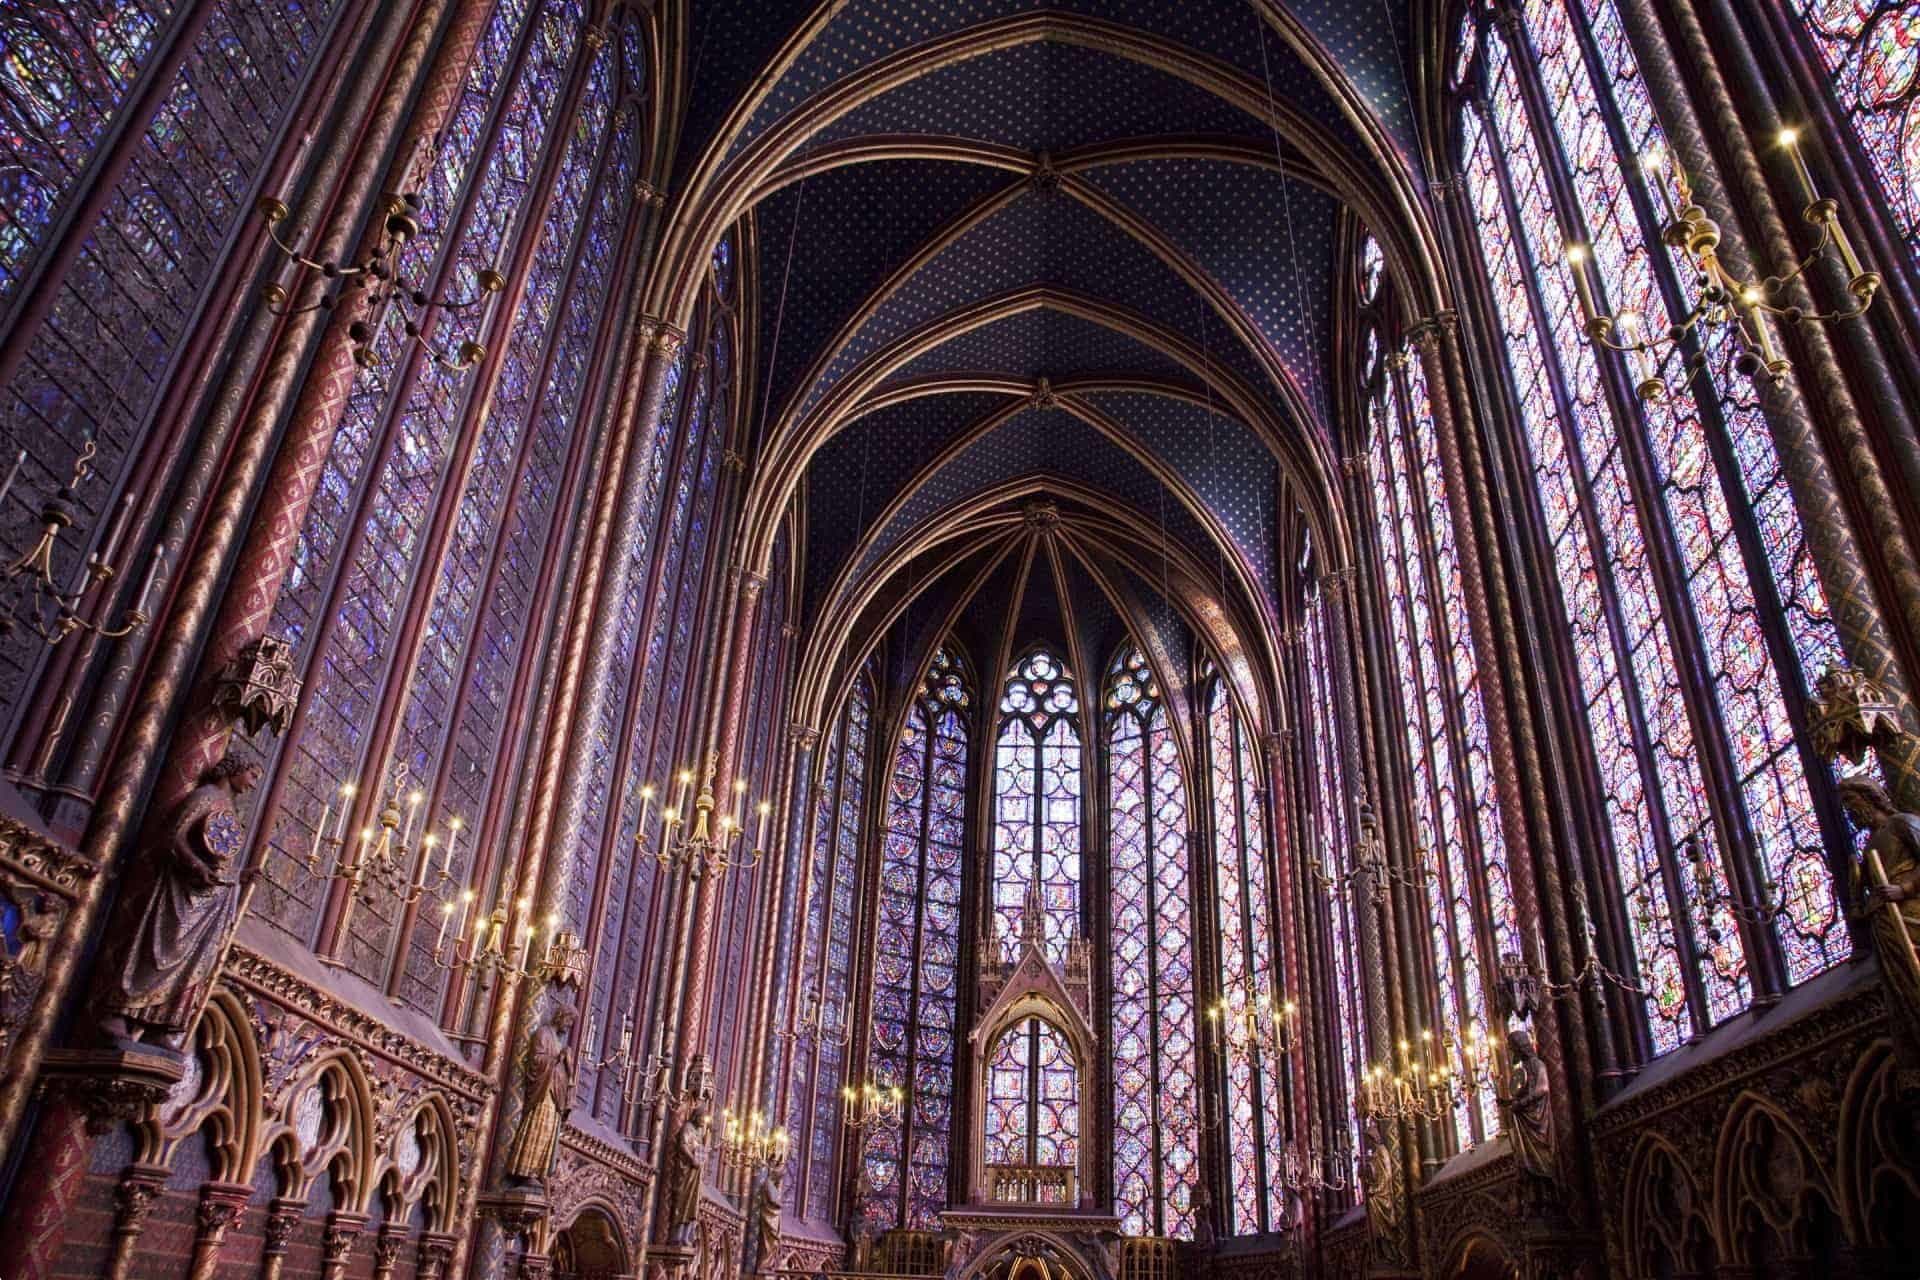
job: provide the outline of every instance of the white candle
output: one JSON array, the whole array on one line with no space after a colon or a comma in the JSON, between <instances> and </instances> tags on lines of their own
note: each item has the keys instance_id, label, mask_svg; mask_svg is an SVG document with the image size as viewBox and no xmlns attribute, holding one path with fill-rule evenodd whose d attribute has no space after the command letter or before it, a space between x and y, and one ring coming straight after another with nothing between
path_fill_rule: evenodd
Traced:
<instances>
[{"instance_id":1,"label":"white candle","mask_svg":"<svg viewBox=\"0 0 1920 1280\"><path fill-rule=\"evenodd\" d=\"M409 795L405 825L401 834L400 843L404 846L408 845L411 840L421 804L424 797L421 791L416 790Z\"/></svg>"},{"instance_id":2,"label":"white candle","mask_svg":"<svg viewBox=\"0 0 1920 1280\"><path fill-rule=\"evenodd\" d=\"M415 874L414 889L420 889L424 887L429 871L433 850L438 841L437 835L428 834L423 840Z\"/></svg>"},{"instance_id":3,"label":"white candle","mask_svg":"<svg viewBox=\"0 0 1920 1280\"><path fill-rule=\"evenodd\" d=\"M326 824L331 813L331 802L323 802L323 810L315 829L309 857L309 862L317 866L324 837Z\"/></svg>"},{"instance_id":4,"label":"white candle","mask_svg":"<svg viewBox=\"0 0 1920 1280\"><path fill-rule=\"evenodd\" d=\"M457 816L448 821L448 837L443 855L441 873L443 878L450 875L453 861L454 849L458 836L464 825L463 820Z\"/></svg>"},{"instance_id":5,"label":"white candle","mask_svg":"<svg viewBox=\"0 0 1920 1280\"><path fill-rule=\"evenodd\" d=\"M767 802L763 802L758 806L760 819L755 849L763 850L766 848L766 834L772 806Z\"/></svg>"},{"instance_id":6,"label":"white candle","mask_svg":"<svg viewBox=\"0 0 1920 1280\"><path fill-rule=\"evenodd\" d=\"M679 774L680 790L675 807L677 811L682 813L686 812L689 791L693 775L691 770L684 770Z\"/></svg>"},{"instance_id":7,"label":"white candle","mask_svg":"<svg viewBox=\"0 0 1920 1280\"><path fill-rule=\"evenodd\" d=\"M355 793L355 787L352 782L342 784L340 791L343 801L333 839L344 842L344 832L348 819L349 811L352 807L351 800Z\"/></svg>"},{"instance_id":8,"label":"white candle","mask_svg":"<svg viewBox=\"0 0 1920 1280\"><path fill-rule=\"evenodd\" d=\"M442 920L436 941L434 950L437 956L444 948L452 921L454 909L454 902L447 902L442 905Z\"/></svg>"},{"instance_id":9,"label":"white candle","mask_svg":"<svg viewBox=\"0 0 1920 1280\"><path fill-rule=\"evenodd\" d=\"M120 543L124 537L131 515L133 503L133 494L125 493L117 505L112 519L97 555L101 563L111 565L116 558Z\"/></svg>"},{"instance_id":10,"label":"white candle","mask_svg":"<svg viewBox=\"0 0 1920 1280\"><path fill-rule=\"evenodd\" d=\"M466 931L467 919L470 907L475 895L472 889L462 890L459 901L459 918L454 930L455 941L457 946L466 940Z\"/></svg>"},{"instance_id":11,"label":"white candle","mask_svg":"<svg viewBox=\"0 0 1920 1280\"><path fill-rule=\"evenodd\" d=\"M27 457L27 451L23 448L18 454L4 481L0 481L0 504L3 504L5 498L10 491Z\"/></svg>"},{"instance_id":12,"label":"white candle","mask_svg":"<svg viewBox=\"0 0 1920 1280\"><path fill-rule=\"evenodd\" d=\"M623 1020L620 1050L623 1055L629 1054L632 1045L633 1035L633 1018L630 1011L623 1015Z\"/></svg>"},{"instance_id":13,"label":"white candle","mask_svg":"<svg viewBox=\"0 0 1920 1280\"><path fill-rule=\"evenodd\" d=\"M132 611L145 616L149 616L149 605L156 584L161 562L156 554L150 563Z\"/></svg>"},{"instance_id":14,"label":"white candle","mask_svg":"<svg viewBox=\"0 0 1920 1280\"><path fill-rule=\"evenodd\" d=\"M644 831L654 793L654 788L650 783L641 788L640 793L643 803L642 811L636 829L638 831Z\"/></svg>"}]
</instances>

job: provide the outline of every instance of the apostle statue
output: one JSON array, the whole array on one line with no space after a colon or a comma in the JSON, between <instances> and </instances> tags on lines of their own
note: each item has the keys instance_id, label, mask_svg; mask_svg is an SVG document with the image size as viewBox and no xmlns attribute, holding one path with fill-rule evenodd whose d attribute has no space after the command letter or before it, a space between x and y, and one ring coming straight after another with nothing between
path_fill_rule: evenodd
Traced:
<instances>
[{"instance_id":1,"label":"apostle statue","mask_svg":"<svg viewBox=\"0 0 1920 1280\"><path fill-rule=\"evenodd\" d=\"M1868 918L1892 1012L1906 1028L1905 1035L1895 1034L1896 1044L1920 1034L1920 815L1897 811L1884 786L1868 777L1852 776L1837 784L1839 799L1855 826L1871 835L1855 869L1857 900Z\"/></svg>"},{"instance_id":2,"label":"apostle statue","mask_svg":"<svg viewBox=\"0 0 1920 1280\"><path fill-rule=\"evenodd\" d=\"M667 1239L669 1244L680 1247L691 1247L695 1240L709 1140L709 1117L705 1108L696 1102L690 1109L675 1132L667 1151L664 1174Z\"/></svg>"},{"instance_id":3,"label":"apostle statue","mask_svg":"<svg viewBox=\"0 0 1920 1280\"><path fill-rule=\"evenodd\" d=\"M234 802L259 784L263 772L258 764L226 757L206 770L198 786L179 802L123 878L120 906L99 969L102 976L93 1001L101 1032L112 1041L151 1043L178 1050L203 1006L235 924L242 887L237 865L245 844L245 832Z\"/></svg>"},{"instance_id":4,"label":"apostle statue","mask_svg":"<svg viewBox=\"0 0 1920 1280\"><path fill-rule=\"evenodd\" d=\"M1375 1261L1386 1268L1404 1267L1409 1263L1401 1185L1401 1172L1397 1144L1387 1124L1377 1116L1366 1121L1365 1140L1366 1151L1365 1204Z\"/></svg>"},{"instance_id":5,"label":"apostle statue","mask_svg":"<svg viewBox=\"0 0 1920 1280\"><path fill-rule=\"evenodd\" d=\"M574 1052L568 1041L577 1016L569 1003L557 1002L547 1021L535 1034L526 1052L523 1106L507 1152L506 1175L510 1186L542 1186L552 1168L562 1126L570 1110L575 1067Z\"/></svg>"},{"instance_id":6,"label":"apostle statue","mask_svg":"<svg viewBox=\"0 0 1920 1280\"><path fill-rule=\"evenodd\" d=\"M757 1176L754 1192L755 1213L753 1234L755 1270L763 1274L771 1274L776 1268L784 1205L784 1160L764 1165Z\"/></svg>"},{"instance_id":7,"label":"apostle statue","mask_svg":"<svg viewBox=\"0 0 1920 1280\"><path fill-rule=\"evenodd\" d=\"M1554 1160L1550 1090L1546 1066L1534 1042L1531 1031L1525 1028L1514 1028L1507 1035L1508 1059L1505 1084L1495 1093L1515 1160L1523 1176L1537 1183L1553 1183L1557 1177ZM1538 1205L1537 1196L1529 1207Z\"/></svg>"}]
</instances>

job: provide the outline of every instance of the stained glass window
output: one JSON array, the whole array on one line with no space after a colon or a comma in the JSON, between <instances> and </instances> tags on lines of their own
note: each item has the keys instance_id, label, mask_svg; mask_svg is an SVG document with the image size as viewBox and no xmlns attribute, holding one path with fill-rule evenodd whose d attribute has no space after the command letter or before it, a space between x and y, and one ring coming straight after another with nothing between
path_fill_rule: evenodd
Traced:
<instances>
[{"instance_id":1,"label":"stained glass window","mask_svg":"<svg viewBox=\"0 0 1920 1280\"><path fill-rule=\"evenodd\" d=\"M1480 32L1461 116L1462 164L1512 376L1569 632L1635 957L1645 985L1650 1048L1661 1053L1746 1007L1752 997L1751 947L1777 952L1788 982L1800 982L1845 957L1847 946L1821 851L1825 843L1814 791L1825 787L1793 738L1788 700L1805 698L1806 677L1837 653L1832 624L1768 432L1723 340L1707 341L1705 373L1649 409L1606 394L1605 370L1587 341L1562 246L1569 237L1588 240L1601 304L1658 325L1683 310L1674 261L1661 254L1650 201L1620 154L1658 146L1658 127L1611 0L1525 0L1526 57L1494 26ZM1730 857L1776 888L1787 910L1772 929L1742 929L1731 910ZM1703 756L1735 781L1736 798L1725 802L1708 791ZM1520 82L1538 74L1549 114L1532 118ZM1579 207L1557 207L1553 171L1563 174Z\"/></svg>"},{"instance_id":2,"label":"stained glass window","mask_svg":"<svg viewBox=\"0 0 1920 1280\"><path fill-rule=\"evenodd\" d=\"M1831 77L1832 90L1850 122L1909 249L1920 253L1920 116L1916 116L1916 71L1920 71L1920 4L1910 0L1794 0L1793 7Z\"/></svg>"},{"instance_id":3,"label":"stained glass window","mask_svg":"<svg viewBox=\"0 0 1920 1280\"><path fill-rule=\"evenodd\" d=\"M1080 1117L1077 1067L1068 1037L1052 1023L1030 1016L1001 1031L987 1056L984 1162L989 1166L1017 1170L1074 1168L1077 1164ZM1037 1180L1026 1185L1035 1189L1020 1198L1059 1202L1065 1185Z\"/></svg>"},{"instance_id":4,"label":"stained glass window","mask_svg":"<svg viewBox=\"0 0 1920 1280\"><path fill-rule=\"evenodd\" d=\"M834 1182L846 1048L845 1028L850 995L851 950L858 894L859 853L873 703L871 679L863 674L856 680L835 723L822 760L819 802L816 809L799 988L803 993L803 1015L814 1026L794 1052L789 1127L799 1141L794 1157L800 1169L798 1211L810 1218L830 1219L835 1211Z\"/></svg>"},{"instance_id":5,"label":"stained glass window","mask_svg":"<svg viewBox=\"0 0 1920 1280\"><path fill-rule=\"evenodd\" d=\"M577 0L500 0L484 30L421 195L426 233L409 244L406 272L460 289L484 266L509 264L517 237L535 241L517 311L499 321L501 355L488 397L473 374L452 375L410 353L394 315L377 339L381 372L355 381L276 610L276 628L298 640L307 666L306 720L283 758L284 791L278 812L262 814L262 835L281 847L298 848L327 794L341 780L403 761L416 783L434 778L462 669L496 638L475 635L479 597L510 515L508 497L527 498L535 477L515 472L545 449L550 483L559 465L555 451L573 423L561 397L574 390L609 263L569 274L584 235L613 239L621 212L591 217L597 181L606 169L613 134L629 149L631 129L610 130L617 83L610 49L582 58L585 17ZM392 913L377 906L357 913L347 960L361 975L380 980ZM371 760L384 701L405 694L387 757ZM529 198L544 158L556 156L554 199L543 204ZM469 803L458 778L429 804L429 814ZM586 80L574 115L560 118L565 86L577 76ZM568 358L548 366L560 325L574 325ZM599 186L630 202L630 183L610 173ZM569 287L590 290L577 309L562 305ZM469 791L491 772L483 765L465 782Z\"/></svg>"},{"instance_id":6,"label":"stained glass window","mask_svg":"<svg viewBox=\"0 0 1920 1280\"><path fill-rule=\"evenodd\" d=\"M1371 474L1376 536L1397 671L1398 715L1411 779L1417 860L1422 867L1440 1024L1456 1037L1498 1034L1487 1013L1488 977L1497 954L1519 951L1503 841L1487 763L1485 726L1450 514L1439 470L1423 365L1401 353L1387 361L1370 399ZM1461 1099L1453 1116L1455 1141L1464 1144L1489 1137L1497 1123L1490 1092Z\"/></svg>"},{"instance_id":7,"label":"stained glass window","mask_svg":"<svg viewBox=\"0 0 1920 1280\"><path fill-rule=\"evenodd\" d=\"M1285 1002L1279 986L1275 914L1258 757L1222 679L1215 675L1207 683L1207 752L1214 835L1215 921L1225 1022ZM1286 1193L1279 1176L1286 1154L1284 1066L1256 1049L1224 1054L1231 1233L1241 1235L1282 1229L1289 1221Z\"/></svg>"},{"instance_id":8,"label":"stained glass window","mask_svg":"<svg viewBox=\"0 0 1920 1280\"><path fill-rule=\"evenodd\" d=\"M1018 937L1021 912L1030 886L1038 889L1045 919L1045 942L1050 958L1064 961L1069 943L1080 937L1081 829L1082 767L1077 683L1060 659L1042 648L1021 659L1007 677L1000 702L1001 720L996 741L994 858L992 889L994 936L1005 945Z\"/></svg>"},{"instance_id":9,"label":"stained glass window","mask_svg":"<svg viewBox=\"0 0 1920 1280\"><path fill-rule=\"evenodd\" d=\"M345 6L336 0L290 5L269 0L211 0L196 6L97 0L0 4L0 336L17 363L0 396L0 457L28 452L13 493L47 493L64 483L86 440L97 446L92 478L76 490L76 527L55 550L54 578L68 583L104 532L102 517L141 450L163 470L180 438L157 417L170 384L206 371L184 361L203 307L235 285L219 267L251 204ZM22 710L33 669L48 650L22 627L0 642L0 712ZM133 90L174 24L189 22L187 9L205 17L198 31L171 31L187 47L145 121L126 116ZM125 164L92 222L60 226L61 216L75 212L89 165L119 127ZM0 526L8 559L24 550L39 527L17 517ZM45 313L16 312L26 279L35 272ZM72 253L54 252L58 234Z\"/></svg>"},{"instance_id":10,"label":"stained glass window","mask_svg":"<svg viewBox=\"0 0 1920 1280\"><path fill-rule=\"evenodd\" d=\"M1115 1206L1127 1234L1191 1237L1193 1226L1192 1193L1198 1158L1191 897L1188 864L1188 804L1179 751L1163 696L1146 658L1136 647L1127 646L1109 668L1104 702L1109 805L1111 1050Z\"/></svg>"}]
</instances>

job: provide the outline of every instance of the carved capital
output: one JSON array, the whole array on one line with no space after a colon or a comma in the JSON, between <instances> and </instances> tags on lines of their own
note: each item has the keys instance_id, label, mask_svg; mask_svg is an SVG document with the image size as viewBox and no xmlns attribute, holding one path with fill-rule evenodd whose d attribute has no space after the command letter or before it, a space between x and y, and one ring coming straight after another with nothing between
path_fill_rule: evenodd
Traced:
<instances>
[{"instance_id":1,"label":"carved capital","mask_svg":"<svg viewBox=\"0 0 1920 1280\"><path fill-rule=\"evenodd\" d=\"M685 335L663 322L655 322L655 330L647 340L649 347L669 362L678 357L685 343Z\"/></svg>"},{"instance_id":2,"label":"carved capital","mask_svg":"<svg viewBox=\"0 0 1920 1280\"><path fill-rule=\"evenodd\" d=\"M286 1255L294 1231L303 1217L304 1203L298 1200L284 1197L276 1197L269 1204L263 1230L263 1254L269 1257Z\"/></svg>"},{"instance_id":3,"label":"carved capital","mask_svg":"<svg viewBox=\"0 0 1920 1280\"><path fill-rule=\"evenodd\" d=\"M1357 570L1351 566L1327 571L1321 575L1320 582L1329 599L1337 599L1352 589L1357 577Z\"/></svg>"},{"instance_id":4,"label":"carved capital","mask_svg":"<svg viewBox=\"0 0 1920 1280\"><path fill-rule=\"evenodd\" d=\"M115 1219L114 1230L117 1235L136 1236L141 1233L167 1180L168 1170L162 1167L136 1164L126 1169L115 1189Z\"/></svg>"},{"instance_id":5,"label":"carved capital","mask_svg":"<svg viewBox=\"0 0 1920 1280\"><path fill-rule=\"evenodd\" d=\"M398 1261L409 1232L409 1227L404 1222L386 1222L379 1227L373 1245L376 1276L386 1276L391 1274Z\"/></svg>"},{"instance_id":6,"label":"carved capital","mask_svg":"<svg viewBox=\"0 0 1920 1280\"><path fill-rule=\"evenodd\" d=\"M336 1270L344 1266L351 1257L352 1249L368 1221L366 1215L335 1210L328 1217L322 1233L321 1254L323 1265Z\"/></svg>"},{"instance_id":7,"label":"carved capital","mask_svg":"<svg viewBox=\"0 0 1920 1280\"><path fill-rule=\"evenodd\" d=\"M226 1232L240 1216L251 1193L251 1187L237 1187L220 1184L210 1184L202 1188L201 1197L196 1213L196 1225L201 1241L217 1242L224 1238Z\"/></svg>"},{"instance_id":8,"label":"carved capital","mask_svg":"<svg viewBox=\"0 0 1920 1280\"><path fill-rule=\"evenodd\" d=\"M608 37L608 30L604 25L596 24L588 26L582 37L584 47L589 54L596 52L603 47Z\"/></svg>"},{"instance_id":9,"label":"carved capital","mask_svg":"<svg viewBox=\"0 0 1920 1280\"><path fill-rule=\"evenodd\" d=\"M767 574L751 571L742 572L740 588L743 600L749 604L758 600L768 582Z\"/></svg>"},{"instance_id":10,"label":"carved capital","mask_svg":"<svg viewBox=\"0 0 1920 1280\"><path fill-rule=\"evenodd\" d=\"M1263 734L1261 741L1270 766L1277 768L1284 764L1288 756L1294 736L1294 731L1290 727Z\"/></svg>"},{"instance_id":11,"label":"carved capital","mask_svg":"<svg viewBox=\"0 0 1920 1280\"><path fill-rule=\"evenodd\" d=\"M822 734L818 728L798 723L789 725L788 734L789 740L801 749L810 751L816 747Z\"/></svg>"},{"instance_id":12,"label":"carved capital","mask_svg":"<svg viewBox=\"0 0 1920 1280\"><path fill-rule=\"evenodd\" d=\"M443 1280L454 1250L455 1238L449 1235L434 1233L424 1233L420 1242L415 1273L417 1280Z\"/></svg>"},{"instance_id":13,"label":"carved capital","mask_svg":"<svg viewBox=\"0 0 1920 1280\"><path fill-rule=\"evenodd\" d=\"M659 207L664 205L667 194L665 190L645 180L635 181L633 189L635 200L644 205Z\"/></svg>"},{"instance_id":14,"label":"carved capital","mask_svg":"<svg viewBox=\"0 0 1920 1280\"><path fill-rule=\"evenodd\" d=\"M747 464L746 457L733 449L723 450L722 463L723 470L732 475L739 475L745 472Z\"/></svg>"}]
</instances>

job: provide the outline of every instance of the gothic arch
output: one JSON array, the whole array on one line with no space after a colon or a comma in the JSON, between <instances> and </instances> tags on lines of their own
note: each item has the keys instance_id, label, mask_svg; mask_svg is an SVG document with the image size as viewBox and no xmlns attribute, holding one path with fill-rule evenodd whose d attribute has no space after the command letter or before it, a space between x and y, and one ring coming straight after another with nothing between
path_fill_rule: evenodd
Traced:
<instances>
[{"instance_id":1,"label":"gothic arch","mask_svg":"<svg viewBox=\"0 0 1920 1280\"><path fill-rule=\"evenodd\" d=\"M1720 1129L1713 1174L1713 1201L1716 1230L1725 1260L1746 1265L1763 1265L1780 1257L1811 1258L1833 1242L1824 1238L1823 1227L1838 1226L1838 1203L1823 1161L1798 1125L1779 1106L1749 1091L1734 1101Z\"/></svg>"},{"instance_id":2,"label":"gothic arch","mask_svg":"<svg viewBox=\"0 0 1920 1280\"><path fill-rule=\"evenodd\" d=\"M1717 1253L1708 1204L1681 1153L1664 1139L1650 1134L1642 1137L1629 1162L1623 1186L1621 1232L1626 1252L1627 1274L1632 1277L1649 1278L1674 1273L1710 1275Z\"/></svg>"},{"instance_id":3,"label":"gothic arch","mask_svg":"<svg viewBox=\"0 0 1920 1280\"><path fill-rule=\"evenodd\" d=\"M1847 1082L1841 1106L1835 1167L1846 1235L1862 1251L1889 1251L1906 1257L1920 1240L1920 1128L1900 1099L1897 1087L1898 1067L1889 1041L1879 1040L1861 1057Z\"/></svg>"}]
</instances>

